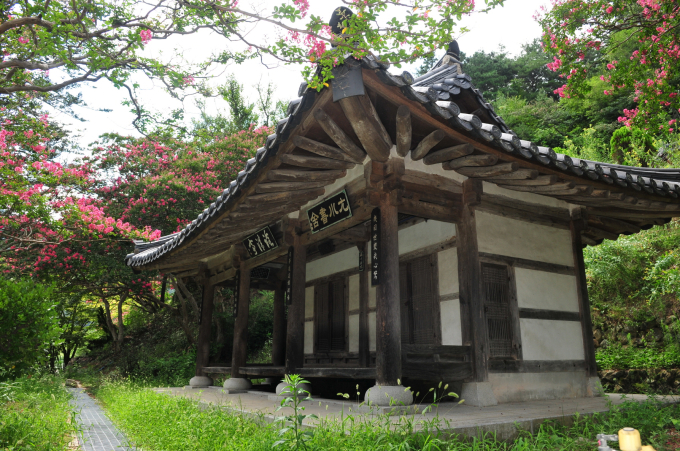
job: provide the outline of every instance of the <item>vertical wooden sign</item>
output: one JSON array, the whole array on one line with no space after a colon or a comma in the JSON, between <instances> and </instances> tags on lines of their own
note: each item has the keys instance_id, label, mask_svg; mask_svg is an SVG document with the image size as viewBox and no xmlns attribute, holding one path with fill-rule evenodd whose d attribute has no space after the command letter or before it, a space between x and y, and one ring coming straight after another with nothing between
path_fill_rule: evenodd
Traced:
<instances>
[{"instance_id":1,"label":"vertical wooden sign","mask_svg":"<svg viewBox=\"0 0 680 451\"><path fill-rule=\"evenodd\" d=\"M381 212L379 207L377 207L372 211L371 218L371 251L371 286L375 286L380 285L381 279L381 235L380 230L381 226L380 224Z\"/></svg>"},{"instance_id":2,"label":"vertical wooden sign","mask_svg":"<svg viewBox=\"0 0 680 451\"><path fill-rule=\"evenodd\" d=\"M236 271L235 282L234 296L233 313L233 317L236 318L238 314L238 307L240 295L240 271Z\"/></svg>"},{"instance_id":3,"label":"vertical wooden sign","mask_svg":"<svg viewBox=\"0 0 680 451\"><path fill-rule=\"evenodd\" d=\"M292 302L292 287L293 271L293 267L294 247L290 246L288 250L287 260L288 268L287 281L285 294L286 296L286 304L291 306Z\"/></svg>"},{"instance_id":4,"label":"vertical wooden sign","mask_svg":"<svg viewBox=\"0 0 680 451\"><path fill-rule=\"evenodd\" d=\"M362 246L359 250L359 262L358 266L359 268L359 272L364 272L365 268L365 262L366 258L365 253L363 247L363 243Z\"/></svg>"}]
</instances>

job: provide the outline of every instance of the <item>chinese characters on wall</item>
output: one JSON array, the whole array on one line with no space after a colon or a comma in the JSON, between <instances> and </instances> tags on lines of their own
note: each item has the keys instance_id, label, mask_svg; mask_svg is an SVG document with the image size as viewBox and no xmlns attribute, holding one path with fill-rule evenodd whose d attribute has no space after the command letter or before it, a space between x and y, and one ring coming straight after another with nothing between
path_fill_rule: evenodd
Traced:
<instances>
[{"instance_id":1,"label":"chinese characters on wall","mask_svg":"<svg viewBox=\"0 0 680 451\"><path fill-rule=\"evenodd\" d=\"M277 248L278 244L273 234L268 226L243 240L243 244L252 258L263 254Z\"/></svg>"},{"instance_id":2,"label":"chinese characters on wall","mask_svg":"<svg viewBox=\"0 0 680 451\"><path fill-rule=\"evenodd\" d=\"M381 263L380 258L381 251L380 240L380 223L381 215L380 208L375 208L371 214L371 246L370 250L371 254L371 285L375 286L380 284Z\"/></svg>"},{"instance_id":3,"label":"chinese characters on wall","mask_svg":"<svg viewBox=\"0 0 680 451\"><path fill-rule=\"evenodd\" d=\"M286 298L286 304L291 306L292 302L292 287L293 269L294 247L292 246L288 248L287 262L288 266L288 270L286 288L285 294Z\"/></svg>"},{"instance_id":4,"label":"chinese characters on wall","mask_svg":"<svg viewBox=\"0 0 680 451\"><path fill-rule=\"evenodd\" d=\"M352 215L348 197L345 190L327 199L307 210L307 213L310 226L311 232L315 233L326 228L351 217Z\"/></svg>"}]
</instances>

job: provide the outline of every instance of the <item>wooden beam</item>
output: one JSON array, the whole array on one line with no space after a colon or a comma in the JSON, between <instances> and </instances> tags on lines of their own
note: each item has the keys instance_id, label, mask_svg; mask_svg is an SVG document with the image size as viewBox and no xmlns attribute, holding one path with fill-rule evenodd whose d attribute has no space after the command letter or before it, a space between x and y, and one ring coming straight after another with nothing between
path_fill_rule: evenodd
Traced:
<instances>
[{"instance_id":1,"label":"wooden beam","mask_svg":"<svg viewBox=\"0 0 680 451\"><path fill-rule=\"evenodd\" d=\"M317 109L314 113L314 117L329 137L350 157L352 162L360 163L365 159L366 153L354 143L354 142L333 120L326 112L321 109Z\"/></svg>"},{"instance_id":2,"label":"wooden beam","mask_svg":"<svg viewBox=\"0 0 680 451\"><path fill-rule=\"evenodd\" d=\"M376 368L364 368L330 367L317 368L311 367L304 367L297 372L302 376L306 378L314 377L315 378L334 378L357 379L376 379Z\"/></svg>"},{"instance_id":3,"label":"wooden beam","mask_svg":"<svg viewBox=\"0 0 680 451\"><path fill-rule=\"evenodd\" d=\"M473 178L482 178L495 176L509 173L517 170L517 163L503 163L492 166L482 167L463 167L455 170L459 173L465 176Z\"/></svg>"},{"instance_id":4,"label":"wooden beam","mask_svg":"<svg viewBox=\"0 0 680 451\"><path fill-rule=\"evenodd\" d=\"M294 191L301 191L324 187L328 183L324 181L319 182L279 182L263 183L258 185L255 192L259 194L270 193L276 193Z\"/></svg>"},{"instance_id":5,"label":"wooden beam","mask_svg":"<svg viewBox=\"0 0 680 451\"><path fill-rule=\"evenodd\" d=\"M285 363L286 327L283 282L278 281L274 292L273 309L273 321L272 344L272 365L284 367Z\"/></svg>"},{"instance_id":6,"label":"wooden beam","mask_svg":"<svg viewBox=\"0 0 680 451\"><path fill-rule=\"evenodd\" d=\"M574 182L570 181L566 181L550 185L536 186L527 186L502 184L498 182L498 186L509 189L517 191L521 191L537 193L542 194L546 193L561 192L573 189L575 186Z\"/></svg>"},{"instance_id":7,"label":"wooden beam","mask_svg":"<svg viewBox=\"0 0 680 451\"><path fill-rule=\"evenodd\" d=\"M428 219L454 223L460 221L460 213L454 208L406 198L402 198L401 203L399 206L399 212Z\"/></svg>"},{"instance_id":8,"label":"wooden beam","mask_svg":"<svg viewBox=\"0 0 680 451\"><path fill-rule=\"evenodd\" d=\"M469 155L458 158L444 163L442 167L446 170L454 170L465 167L474 167L491 166L496 164L498 160L498 157L494 155L485 154L483 155Z\"/></svg>"},{"instance_id":9,"label":"wooden beam","mask_svg":"<svg viewBox=\"0 0 680 451\"><path fill-rule=\"evenodd\" d=\"M322 195L325 190L322 188L315 188L313 189L304 191L286 192L276 192L260 194L254 194L248 197L249 203L264 205L262 204L273 202L288 202L302 198L315 197ZM328 172L345 172L343 171L325 171ZM306 171L297 171L301 173Z\"/></svg>"},{"instance_id":10,"label":"wooden beam","mask_svg":"<svg viewBox=\"0 0 680 451\"><path fill-rule=\"evenodd\" d=\"M376 291L376 385L398 386L402 377L401 344L401 309L399 269L398 206L391 204L389 193L382 193L379 206L381 218L380 234L381 258L381 279Z\"/></svg>"},{"instance_id":11,"label":"wooden beam","mask_svg":"<svg viewBox=\"0 0 680 451\"><path fill-rule=\"evenodd\" d=\"M403 365L403 376L412 379L435 382L441 381L446 382L453 382L466 380L474 374L472 362L429 362L425 364L419 362L415 363L408 362Z\"/></svg>"},{"instance_id":12,"label":"wooden beam","mask_svg":"<svg viewBox=\"0 0 680 451\"><path fill-rule=\"evenodd\" d=\"M322 157L289 154L280 156L282 163L300 167L319 169L350 169L354 167L354 163Z\"/></svg>"},{"instance_id":13,"label":"wooden beam","mask_svg":"<svg viewBox=\"0 0 680 451\"><path fill-rule=\"evenodd\" d=\"M302 243L301 237L296 233L292 233L293 260L292 267L291 303L288 307L288 316L286 346L286 374L296 374L303 367L304 357L304 331L305 297L306 267L306 248Z\"/></svg>"},{"instance_id":14,"label":"wooden beam","mask_svg":"<svg viewBox=\"0 0 680 451\"><path fill-rule=\"evenodd\" d=\"M468 155L474 152L474 145L467 143L465 144L458 145L435 151L423 158L424 164L431 165L460 158Z\"/></svg>"},{"instance_id":15,"label":"wooden beam","mask_svg":"<svg viewBox=\"0 0 680 451\"><path fill-rule=\"evenodd\" d=\"M618 219L602 216L594 216L592 215L588 217L588 223L593 225L597 227L604 227L617 233L637 233L641 230L640 226L633 224L629 222Z\"/></svg>"},{"instance_id":16,"label":"wooden beam","mask_svg":"<svg viewBox=\"0 0 680 451\"><path fill-rule=\"evenodd\" d=\"M240 378L239 369L246 365L247 353L248 323L250 294L250 270L245 267L245 263L243 260L240 265L239 290L239 296L237 300L237 315L234 322L234 332L231 371L231 378Z\"/></svg>"},{"instance_id":17,"label":"wooden beam","mask_svg":"<svg viewBox=\"0 0 680 451\"><path fill-rule=\"evenodd\" d=\"M286 254L288 249L288 246L282 243L278 248L264 254L245 260L245 264L247 269L252 269L267 263L280 257Z\"/></svg>"},{"instance_id":18,"label":"wooden beam","mask_svg":"<svg viewBox=\"0 0 680 451\"><path fill-rule=\"evenodd\" d=\"M370 233L368 229L362 226L356 226L351 228L341 231L333 235L333 239L340 239L338 240L360 243L367 242L370 238Z\"/></svg>"},{"instance_id":19,"label":"wooden beam","mask_svg":"<svg viewBox=\"0 0 680 451\"><path fill-rule=\"evenodd\" d=\"M373 115L365 110L362 101L356 96L344 98L339 101L344 113L369 156L375 161L385 162L389 159L391 144L385 141L379 130L382 124L377 124Z\"/></svg>"},{"instance_id":20,"label":"wooden beam","mask_svg":"<svg viewBox=\"0 0 680 451\"><path fill-rule=\"evenodd\" d=\"M461 221L457 224L458 256L458 267L461 313L462 323L467 320L469 324L463 324L463 344L471 343L474 380L478 382L488 381L488 358L489 354L488 335L484 307L481 276L481 267L478 248L475 206L481 202L482 184L480 180L468 179L463 184L463 196L464 204L461 210Z\"/></svg>"},{"instance_id":21,"label":"wooden beam","mask_svg":"<svg viewBox=\"0 0 680 451\"><path fill-rule=\"evenodd\" d=\"M612 232L602 229L591 226L589 226L583 229L583 233L596 237L596 238L613 240L614 241L618 239L620 234Z\"/></svg>"},{"instance_id":22,"label":"wooden beam","mask_svg":"<svg viewBox=\"0 0 680 451\"><path fill-rule=\"evenodd\" d=\"M210 349L210 337L212 322L213 305L214 295L214 286L208 282L204 281L201 308L201 320L199 328L199 335L197 341L197 351L196 376L204 376L203 367L208 366Z\"/></svg>"},{"instance_id":23,"label":"wooden beam","mask_svg":"<svg viewBox=\"0 0 680 451\"><path fill-rule=\"evenodd\" d=\"M235 277L236 273L236 268L231 268L227 270L216 274L212 276L209 280L209 284L215 285L231 279Z\"/></svg>"},{"instance_id":24,"label":"wooden beam","mask_svg":"<svg viewBox=\"0 0 680 451\"><path fill-rule=\"evenodd\" d=\"M360 102L369 116L369 117L373 119L376 129L379 133L387 145L391 148L393 144L391 138L384 125L375 108L371 99L367 94L362 96L357 96L357 98ZM378 97L373 96L374 99Z\"/></svg>"},{"instance_id":25,"label":"wooden beam","mask_svg":"<svg viewBox=\"0 0 680 451\"><path fill-rule=\"evenodd\" d=\"M446 135L442 130L436 130L424 137L421 141L413 151L412 150L411 156L412 160L416 161L424 158L432 148L438 144Z\"/></svg>"},{"instance_id":26,"label":"wooden beam","mask_svg":"<svg viewBox=\"0 0 680 451\"><path fill-rule=\"evenodd\" d=\"M400 105L397 110L396 121L396 146L397 154L403 157L407 155L411 148L412 134L412 128L410 111L407 105Z\"/></svg>"},{"instance_id":27,"label":"wooden beam","mask_svg":"<svg viewBox=\"0 0 680 451\"><path fill-rule=\"evenodd\" d=\"M507 174L501 175L489 179L486 181L493 181L493 182L509 180L517 180L536 179L539 175L539 171L532 169L518 169L518 170Z\"/></svg>"},{"instance_id":28,"label":"wooden beam","mask_svg":"<svg viewBox=\"0 0 680 451\"><path fill-rule=\"evenodd\" d=\"M576 271L577 293L579 304L579 312L581 319L582 333L586 366L586 376L591 377L597 377L597 366L595 358L595 352L593 340L593 332L589 298L588 295L587 284L583 254L583 246L581 242L581 230L583 227L583 221L581 217L581 212L579 209L575 214L570 226L574 264Z\"/></svg>"},{"instance_id":29,"label":"wooden beam","mask_svg":"<svg viewBox=\"0 0 680 451\"><path fill-rule=\"evenodd\" d=\"M496 183L500 186L545 186L552 185L556 184L558 180L557 176L551 175L547 175L543 176L539 176L534 179L491 179L487 181Z\"/></svg>"},{"instance_id":30,"label":"wooden beam","mask_svg":"<svg viewBox=\"0 0 680 451\"><path fill-rule=\"evenodd\" d=\"M277 169L270 171L267 175L267 179L273 181L292 181L296 182L305 181L333 181L346 175L346 171L342 170L312 171L307 171L287 169Z\"/></svg>"},{"instance_id":31,"label":"wooden beam","mask_svg":"<svg viewBox=\"0 0 680 451\"><path fill-rule=\"evenodd\" d=\"M338 148L309 139L298 135L294 137L292 141L295 146L315 154L325 157L341 161L345 161L355 163L361 163L363 160L349 154Z\"/></svg>"}]
</instances>

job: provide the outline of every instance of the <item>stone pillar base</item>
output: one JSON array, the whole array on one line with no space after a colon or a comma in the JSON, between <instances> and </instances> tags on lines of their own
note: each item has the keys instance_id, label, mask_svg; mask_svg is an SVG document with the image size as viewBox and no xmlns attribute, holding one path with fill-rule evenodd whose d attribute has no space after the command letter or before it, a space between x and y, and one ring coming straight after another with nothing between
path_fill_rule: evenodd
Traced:
<instances>
[{"instance_id":1,"label":"stone pillar base","mask_svg":"<svg viewBox=\"0 0 680 451\"><path fill-rule=\"evenodd\" d=\"M387 386L375 385L367 390L365 397L365 401L368 405L375 406L405 406L412 405L414 401L412 392L401 385L393 386Z\"/></svg>"},{"instance_id":2,"label":"stone pillar base","mask_svg":"<svg viewBox=\"0 0 680 451\"><path fill-rule=\"evenodd\" d=\"M212 386L213 382L212 378L205 376L195 376L190 380L189 385L188 387L193 388L207 388L211 386Z\"/></svg>"},{"instance_id":3,"label":"stone pillar base","mask_svg":"<svg viewBox=\"0 0 680 451\"><path fill-rule=\"evenodd\" d=\"M244 393L252 388L252 385L249 379L243 378L230 378L225 380L223 384L223 388L229 392L227 393Z\"/></svg>"},{"instance_id":4,"label":"stone pillar base","mask_svg":"<svg viewBox=\"0 0 680 451\"><path fill-rule=\"evenodd\" d=\"M596 397L603 396L604 392L601 382L600 378L596 376L592 377L586 377L586 397Z\"/></svg>"},{"instance_id":5,"label":"stone pillar base","mask_svg":"<svg viewBox=\"0 0 680 451\"><path fill-rule=\"evenodd\" d=\"M493 392L492 384L489 382L472 382L468 383L463 383L461 392L460 399L464 400L464 404L467 405L480 407L493 406L497 405L498 403Z\"/></svg>"}]
</instances>

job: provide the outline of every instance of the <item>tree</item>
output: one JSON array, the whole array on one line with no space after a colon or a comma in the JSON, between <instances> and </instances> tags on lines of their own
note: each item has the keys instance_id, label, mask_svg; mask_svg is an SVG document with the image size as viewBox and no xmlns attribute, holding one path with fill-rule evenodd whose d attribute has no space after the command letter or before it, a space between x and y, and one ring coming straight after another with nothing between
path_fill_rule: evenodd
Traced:
<instances>
[{"instance_id":1,"label":"tree","mask_svg":"<svg viewBox=\"0 0 680 451\"><path fill-rule=\"evenodd\" d=\"M57 303L54 299L53 287L19 279L11 279L0 277L0 331L0 371L11 377L15 377L45 362L48 357L48 350L51 345L59 345L59 336L62 331L59 326Z\"/></svg>"},{"instance_id":2,"label":"tree","mask_svg":"<svg viewBox=\"0 0 680 451\"><path fill-rule=\"evenodd\" d=\"M554 60L547 66L565 79L566 83L554 91L562 97L573 97L582 96L590 90L590 79L597 75L603 82L602 91L605 96L621 91L633 90L636 107L624 108L619 114L618 120L629 127L634 125L642 129L654 132L672 133L676 131L680 100L677 95L680 85L680 43L677 38L680 25L680 4L674 0L568 0L554 3L549 11L545 10L538 19L544 31L543 41L544 47Z\"/></svg>"},{"instance_id":3,"label":"tree","mask_svg":"<svg viewBox=\"0 0 680 451\"><path fill-rule=\"evenodd\" d=\"M475 11L475 3L469 0L431 0L410 5L383 0L351 1L354 14L347 9L340 9L332 26L317 16L308 15L309 0L293 0L267 11L260 11L251 5L239 6L237 0L160 0L153 2L99 0L45 1L9 0L0 5L0 44L5 54L0 66L0 95L27 93L45 100L50 98L41 94L57 92L82 83L106 79L128 92L130 105L136 114L135 125L145 131L155 119L137 99L132 74L141 73L162 83L172 95L181 98L194 94L215 95L214 91L206 82L212 70L230 61L240 62L245 58L267 54L285 63L303 63L307 65L304 72L313 87L320 89L332 76L332 68L349 56L360 57L371 55L389 63L411 62L445 45L451 38L458 19ZM249 47L245 52L230 48L192 65L177 54L168 61L143 55L143 48L151 42L200 32L210 33L225 38L225 42L239 41ZM273 40L267 35L254 41L249 32L255 26L266 26L280 37ZM485 0L488 9L500 4L504 0Z\"/></svg>"}]
</instances>

